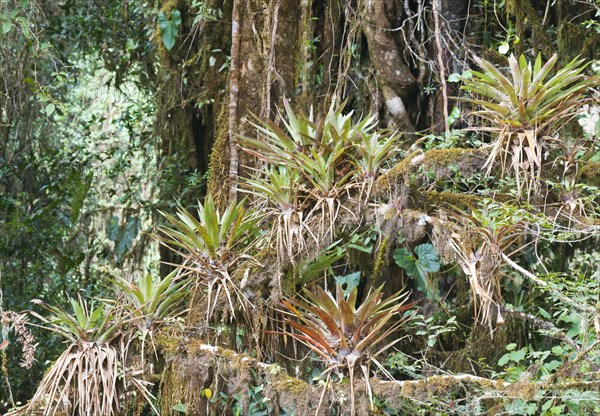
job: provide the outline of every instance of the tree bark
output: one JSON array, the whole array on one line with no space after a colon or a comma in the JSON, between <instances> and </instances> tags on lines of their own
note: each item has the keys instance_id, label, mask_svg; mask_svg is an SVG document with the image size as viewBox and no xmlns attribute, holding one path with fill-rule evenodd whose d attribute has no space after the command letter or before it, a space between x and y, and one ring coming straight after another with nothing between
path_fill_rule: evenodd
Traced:
<instances>
[{"instance_id":1,"label":"tree bark","mask_svg":"<svg viewBox=\"0 0 600 416\"><path fill-rule=\"evenodd\" d=\"M227 122L228 128L225 140L216 139L217 151L211 163L211 173L209 189L221 206L227 201L235 198L238 178L251 176L256 163L255 159L239 150L236 137L256 134L251 123L253 116L265 118L273 116L283 97L291 95L294 85L296 61L299 47L298 37L301 24L301 5L295 0L253 0L251 1L236 1L232 21L231 67L229 71L228 108ZM223 175L223 154L228 154L228 167L226 176Z\"/></svg>"},{"instance_id":2,"label":"tree bark","mask_svg":"<svg viewBox=\"0 0 600 416\"><path fill-rule=\"evenodd\" d=\"M408 65L401 54L392 35L392 28L388 16L393 15L394 5L393 0L367 1L366 18L362 27L368 43L370 59L376 72L380 87L387 109L400 129L407 132L414 132L415 130L411 114L416 109L406 105L413 101L417 91L417 82Z\"/></svg>"}]
</instances>

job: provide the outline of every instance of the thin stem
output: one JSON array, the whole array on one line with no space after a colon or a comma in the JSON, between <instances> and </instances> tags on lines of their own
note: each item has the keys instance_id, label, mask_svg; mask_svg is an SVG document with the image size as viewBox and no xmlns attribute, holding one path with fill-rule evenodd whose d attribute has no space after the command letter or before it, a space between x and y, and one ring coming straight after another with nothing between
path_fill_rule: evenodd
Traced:
<instances>
[{"instance_id":1,"label":"thin stem","mask_svg":"<svg viewBox=\"0 0 600 416\"><path fill-rule=\"evenodd\" d=\"M441 39L441 28L439 16L440 12L440 0L433 0L432 4L434 20L434 31L436 50L436 57L438 62L441 85L442 89L443 111L444 119L443 121L446 134L449 133L449 128L448 121L449 117L448 106L448 100L446 79L445 70L445 66L443 58L443 51Z\"/></svg>"},{"instance_id":2,"label":"thin stem","mask_svg":"<svg viewBox=\"0 0 600 416\"><path fill-rule=\"evenodd\" d=\"M239 59L240 41L239 9L240 5L239 0L235 0L233 5L232 14L232 38L231 55L229 103L229 115L228 132L230 156L229 177L229 202L237 200L238 175L239 158L237 145L238 146L236 134L238 131L239 124L237 111L239 90Z\"/></svg>"}]
</instances>

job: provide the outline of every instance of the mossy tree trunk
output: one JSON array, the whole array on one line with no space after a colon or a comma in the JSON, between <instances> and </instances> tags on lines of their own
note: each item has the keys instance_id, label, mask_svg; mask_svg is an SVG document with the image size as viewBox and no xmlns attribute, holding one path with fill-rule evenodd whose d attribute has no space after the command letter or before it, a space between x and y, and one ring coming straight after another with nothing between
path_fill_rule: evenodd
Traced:
<instances>
[{"instance_id":1,"label":"mossy tree trunk","mask_svg":"<svg viewBox=\"0 0 600 416\"><path fill-rule=\"evenodd\" d=\"M291 97L295 83L296 62L301 44L298 37L302 27L302 8L308 7L306 2L301 3L292 0L258 1L233 1L233 10L231 28L232 38L228 86L225 100L222 104L220 124L217 133L213 155L210 162L211 170L209 190L221 206L236 193L238 175L248 176L255 164L254 160L237 150L237 135L254 135L251 124L253 117L272 118L283 97Z\"/></svg>"},{"instance_id":2,"label":"mossy tree trunk","mask_svg":"<svg viewBox=\"0 0 600 416\"><path fill-rule=\"evenodd\" d=\"M467 69L469 57L465 45L482 43L480 27L486 28L495 16L484 14L468 0L426 1L390 0L371 1L315 0L256 0L208 1L207 6L223 10L221 18L196 27L192 24L195 17L189 0L163 2L163 10L179 9L184 17L175 49L168 51L159 45L160 55L159 126L165 155L184 154L182 175L173 181L185 180L185 170L209 171L207 188L221 207L235 197L240 178L249 176L258 163L237 146L237 136L254 136L253 117L278 121L283 98L289 99L298 112L307 112L312 105L318 115L334 98L347 101L347 108L363 114L373 112L379 114L382 127L395 127L407 133L406 147L411 147L419 132L443 133L447 128L447 117L453 106L452 97L460 94L456 86L445 82L449 74ZM563 23L565 43L577 38L577 27L567 34L565 16L572 12L564 2L546 14L546 1L512 0L501 18L514 18L528 14L532 17L517 28L523 38L514 51L536 48L548 55L552 47L541 23ZM202 368L202 385L172 385L183 382L175 365L168 366L161 394L173 403L195 396L198 414L202 414L208 401L198 398L198 389L211 385L214 372L209 361L206 368ZM471 336L466 342L465 351L477 351L480 347L489 355L500 354L496 344L489 346L489 339L474 324ZM559 51L566 57L576 51L591 54L596 37L593 33L579 45L559 44ZM391 280L399 271L390 265L384 267L379 280ZM425 194L415 203L434 205L427 199L458 196ZM468 286L458 283L456 298L468 299ZM486 157L469 155L469 159L479 171ZM172 350L173 363L189 365L184 356ZM455 369L463 370L464 362L456 359ZM494 51L484 51L488 58L498 57ZM445 162L443 168L457 161L454 156ZM533 34L530 41L524 41L528 33ZM177 188L165 190L172 196ZM461 201L451 200L452 205L460 205ZM440 353L440 362L448 357ZM472 312L465 308L465 317Z\"/></svg>"},{"instance_id":3,"label":"mossy tree trunk","mask_svg":"<svg viewBox=\"0 0 600 416\"><path fill-rule=\"evenodd\" d=\"M231 44L231 31L229 21L231 14L231 2L211 0L205 2L206 10L219 10L222 17L215 20L210 15L198 17L201 12L191 7L192 2L187 0L164 0L161 9L168 17L175 9L181 13L182 20L175 45L170 51L165 48L158 29L153 37L158 51L159 66L157 100L158 110L156 128L162 152L159 164L163 175L160 200L169 202L178 201L185 205L193 204L206 193L205 185L190 192L189 182L191 177L202 177L207 175L211 153L220 124L219 111L226 101L228 52ZM167 274L170 267L165 264L176 262L176 258L168 248L161 246L161 274Z\"/></svg>"}]
</instances>

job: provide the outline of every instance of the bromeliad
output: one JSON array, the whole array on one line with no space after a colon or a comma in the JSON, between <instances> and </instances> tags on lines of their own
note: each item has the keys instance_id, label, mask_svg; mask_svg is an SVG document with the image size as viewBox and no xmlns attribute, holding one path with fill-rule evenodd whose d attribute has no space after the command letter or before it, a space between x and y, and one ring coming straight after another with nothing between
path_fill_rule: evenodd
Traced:
<instances>
[{"instance_id":1,"label":"bromeliad","mask_svg":"<svg viewBox=\"0 0 600 416\"><path fill-rule=\"evenodd\" d=\"M352 414L354 414L354 388L353 383L354 369L360 367L363 373L368 392L371 398L368 367L369 362L375 363L379 368L383 369L376 357L402 339L397 338L377 349L375 348L393 333L409 322L411 316L406 314L388 325L392 318L413 307L413 303L407 304L409 292L399 292L383 301L383 285L369 292L361 304L357 305L358 291L355 287L346 297L341 286L336 284L336 295L318 287L315 293L304 289L305 298L295 299L289 298L282 301L286 313L285 323L294 330L285 333L302 343L321 357L327 365L327 386L333 370L348 370L351 384L351 400Z\"/></svg>"}]
</instances>

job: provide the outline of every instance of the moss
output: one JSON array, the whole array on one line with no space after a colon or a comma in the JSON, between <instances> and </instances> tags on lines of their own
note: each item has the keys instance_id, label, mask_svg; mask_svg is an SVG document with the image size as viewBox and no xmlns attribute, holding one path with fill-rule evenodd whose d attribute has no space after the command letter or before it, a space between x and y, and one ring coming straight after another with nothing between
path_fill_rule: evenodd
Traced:
<instances>
[{"instance_id":1,"label":"moss","mask_svg":"<svg viewBox=\"0 0 600 416\"><path fill-rule=\"evenodd\" d=\"M160 35L160 30L157 26L153 37L157 51L159 64L157 100L159 109L155 125L157 134L161 139L162 154L166 157L165 172L170 172L169 177L164 180L169 183L162 187L162 199L166 200L179 199L184 205L203 195L204 189L190 191L188 183L188 173L195 170L205 174L210 162L209 157L218 127L218 110L221 106L227 79L226 71L219 72L219 67L226 62L226 56L212 51L219 50L227 50L230 44L230 24L226 23L231 13L232 2L224 2L213 0L205 2L207 8L222 9L224 19L210 23L210 30L203 30L201 36L197 35L202 29L194 24L196 10L191 8L191 0L169 0L162 2L160 10L168 14L174 9L180 10L182 20L176 44L170 51L165 48Z\"/></svg>"},{"instance_id":2,"label":"moss","mask_svg":"<svg viewBox=\"0 0 600 416\"><path fill-rule=\"evenodd\" d=\"M203 414L201 410L207 407L207 399L201 396L202 389L210 386L211 390L216 394L222 390L230 396L240 392L246 392L251 379L249 368L254 366L256 360L228 349L216 347L214 351L205 351L202 341L185 339L185 343L178 340L179 349L165 356L168 364L161 377L160 394L160 402L161 414L170 414L173 406L180 403L186 405L189 414ZM215 368L218 368L220 378L215 376ZM175 344L171 341L169 345Z\"/></svg>"},{"instance_id":3,"label":"moss","mask_svg":"<svg viewBox=\"0 0 600 416\"><path fill-rule=\"evenodd\" d=\"M163 351L165 355L170 355L174 353L178 350L180 346L180 342L179 338L162 333L158 333L155 337L156 345Z\"/></svg>"},{"instance_id":4,"label":"moss","mask_svg":"<svg viewBox=\"0 0 600 416\"><path fill-rule=\"evenodd\" d=\"M551 56L553 52L553 47L552 40L546 32L542 24L540 17L532 4L531 0L508 0L506 3L506 9L509 16L513 16L515 23L517 36L522 40L530 39L531 45L534 49L543 51L546 56ZM514 45L516 55L520 55L523 51L525 47L524 42L519 42ZM526 35L526 30L532 31L530 36Z\"/></svg>"},{"instance_id":5,"label":"moss","mask_svg":"<svg viewBox=\"0 0 600 416\"><path fill-rule=\"evenodd\" d=\"M577 57L593 60L597 57L597 49L600 44L600 35L592 30L586 30L582 25L569 21L563 21L558 27L557 42L561 59L565 63Z\"/></svg>"},{"instance_id":6,"label":"moss","mask_svg":"<svg viewBox=\"0 0 600 416\"><path fill-rule=\"evenodd\" d=\"M227 206L229 190L228 178L229 162L228 112L228 100L224 100L217 119L216 132L216 137L211 155L209 169L208 193L212 195L217 206L222 210Z\"/></svg>"},{"instance_id":7,"label":"moss","mask_svg":"<svg viewBox=\"0 0 600 416\"><path fill-rule=\"evenodd\" d=\"M426 386L429 393L435 395L443 394L447 394L455 389L460 383L456 380L451 378L440 376L433 376L429 378Z\"/></svg>"},{"instance_id":8,"label":"moss","mask_svg":"<svg viewBox=\"0 0 600 416\"><path fill-rule=\"evenodd\" d=\"M185 354L178 354L169 357L168 363L161 376L161 381L159 389L159 397L158 404L162 414L167 415L172 414L172 407L178 404L185 404L188 410L189 414L199 414L202 408L206 406L206 400L197 392L201 391L204 385L210 378L210 374L206 365L198 365Z\"/></svg>"},{"instance_id":9,"label":"moss","mask_svg":"<svg viewBox=\"0 0 600 416\"><path fill-rule=\"evenodd\" d=\"M271 374L270 378L272 383L273 389L280 394L282 393L295 396L304 394L311 388L307 383L297 378L289 376L283 370L276 374Z\"/></svg>"},{"instance_id":10,"label":"moss","mask_svg":"<svg viewBox=\"0 0 600 416\"><path fill-rule=\"evenodd\" d=\"M380 177L375 183L373 193L375 195L381 195L388 191L392 190L395 185L402 180L403 183L408 184L408 175L416 170L417 166L412 161L422 153L419 150L414 152L410 153L390 170Z\"/></svg>"},{"instance_id":11,"label":"moss","mask_svg":"<svg viewBox=\"0 0 600 416\"><path fill-rule=\"evenodd\" d=\"M536 395L541 388L540 384L532 382L516 382L511 384L503 389L508 396L514 398L519 398L526 401L533 400Z\"/></svg>"},{"instance_id":12,"label":"moss","mask_svg":"<svg viewBox=\"0 0 600 416\"><path fill-rule=\"evenodd\" d=\"M460 171L463 176L467 178L479 172L487 159L488 151L483 149L463 148L453 148L451 149L431 149L423 153L420 151L416 151L409 154L388 172L380 177L375 184L374 191L375 195L383 195L399 186L407 187L415 182L414 176L421 172L433 171L434 175L437 179L453 175L451 167L453 166Z\"/></svg>"},{"instance_id":13,"label":"moss","mask_svg":"<svg viewBox=\"0 0 600 416\"><path fill-rule=\"evenodd\" d=\"M600 187L600 163L590 163L580 169L579 174L579 178L584 182L589 185Z\"/></svg>"},{"instance_id":14,"label":"moss","mask_svg":"<svg viewBox=\"0 0 600 416\"><path fill-rule=\"evenodd\" d=\"M200 398L200 394L190 394L185 380L180 377L178 369L171 365L166 368L161 377L161 382L159 392L159 396L158 405L160 409L160 413L164 415L170 415L174 406L178 404L185 404L189 412L192 412L198 408L198 398Z\"/></svg>"},{"instance_id":15,"label":"moss","mask_svg":"<svg viewBox=\"0 0 600 416\"><path fill-rule=\"evenodd\" d=\"M389 238L389 236L385 236L379 248L371 276L371 281L376 281L380 276L382 272L382 268L386 260L386 256Z\"/></svg>"},{"instance_id":16,"label":"moss","mask_svg":"<svg viewBox=\"0 0 600 416\"><path fill-rule=\"evenodd\" d=\"M465 163L479 160L479 162L483 162L487 156L487 152L481 149L469 148L452 148L448 149L432 149L425 152L423 164L435 167L443 166L447 166L455 162L459 167L464 168Z\"/></svg>"},{"instance_id":17,"label":"moss","mask_svg":"<svg viewBox=\"0 0 600 416\"><path fill-rule=\"evenodd\" d=\"M453 208L455 207L464 210L468 212L476 206L480 197L473 195L462 193L458 194L450 192L443 192L432 191L423 193L423 201L422 206L426 207L449 208Z\"/></svg>"}]
</instances>

